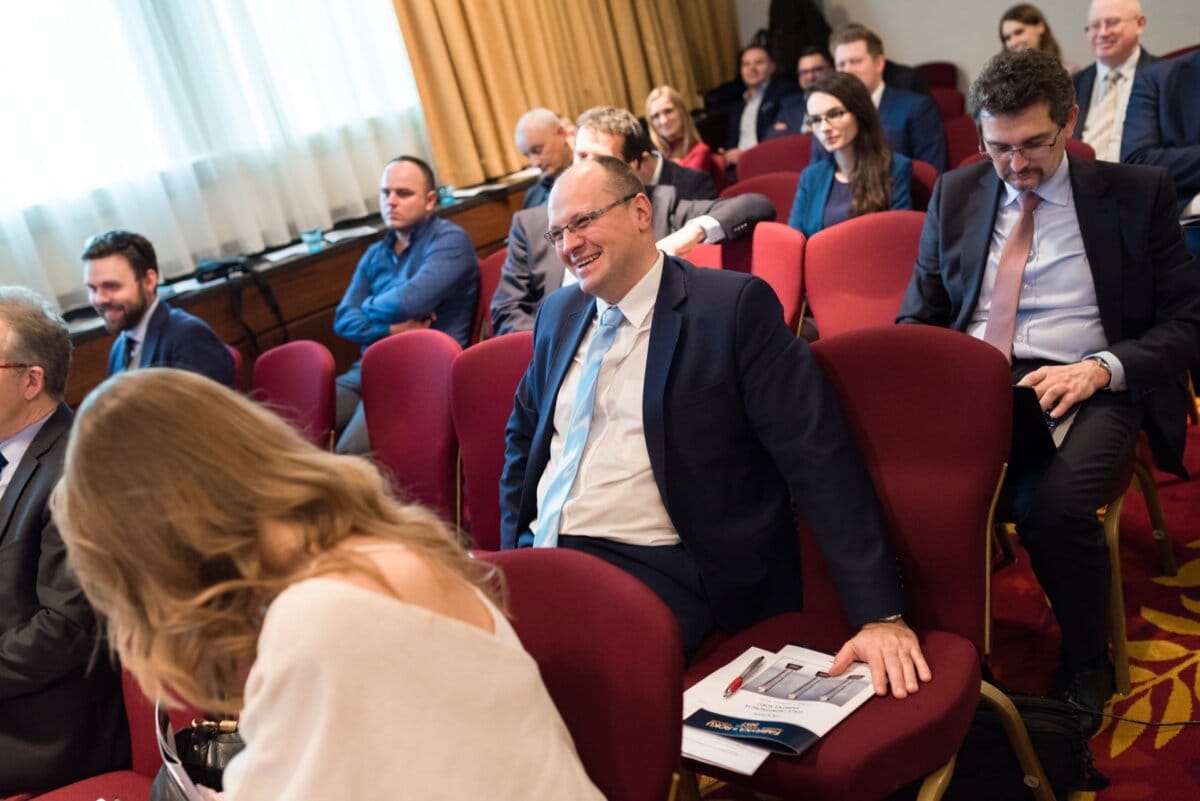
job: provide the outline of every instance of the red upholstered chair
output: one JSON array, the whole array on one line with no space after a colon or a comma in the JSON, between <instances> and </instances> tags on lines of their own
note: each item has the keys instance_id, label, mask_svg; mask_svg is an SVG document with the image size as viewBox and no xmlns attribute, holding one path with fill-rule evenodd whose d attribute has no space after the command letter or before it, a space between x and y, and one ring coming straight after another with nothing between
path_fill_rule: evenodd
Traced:
<instances>
[{"instance_id":1,"label":"red upholstered chair","mask_svg":"<svg viewBox=\"0 0 1200 801\"><path fill-rule=\"evenodd\" d=\"M958 70L957 65L951 62L935 61L916 65L915 69L932 89L944 88L949 89L958 89Z\"/></svg>"},{"instance_id":2,"label":"red upholstered chair","mask_svg":"<svg viewBox=\"0 0 1200 801\"><path fill-rule=\"evenodd\" d=\"M935 88L931 88L931 95L937 106L940 118L943 123L949 120L964 114L965 106L965 95L956 88Z\"/></svg>"},{"instance_id":3,"label":"red upholstered chair","mask_svg":"<svg viewBox=\"0 0 1200 801\"><path fill-rule=\"evenodd\" d=\"M738 182L767 173L784 171L800 173L809 165L811 158L812 138L811 134L793 134L772 139L766 140L740 154L737 166Z\"/></svg>"},{"instance_id":4,"label":"red upholstered chair","mask_svg":"<svg viewBox=\"0 0 1200 801\"><path fill-rule=\"evenodd\" d=\"M805 288L807 300L820 335L824 338L859 329L893 323L912 274L925 215L915 211L886 211L857 217L818 232L809 239L805 253Z\"/></svg>"},{"instance_id":5,"label":"red upholstered chair","mask_svg":"<svg viewBox=\"0 0 1200 801\"><path fill-rule=\"evenodd\" d=\"M239 349L230 344L226 343L225 346L230 355L233 362L233 389L243 393L246 389L244 362L242 355Z\"/></svg>"},{"instance_id":6,"label":"red upholstered chair","mask_svg":"<svg viewBox=\"0 0 1200 801\"><path fill-rule=\"evenodd\" d=\"M912 202L914 211L923 212L927 210L934 186L938 177L937 169L931 164L920 160L913 160L912 165L913 171L911 189Z\"/></svg>"},{"instance_id":7,"label":"red upholstered chair","mask_svg":"<svg viewBox=\"0 0 1200 801\"><path fill-rule=\"evenodd\" d=\"M1161 58L1164 60L1170 59L1185 55L1200 49L1200 43L1198 43L1172 51L1163 55Z\"/></svg>"},{"instance_id":8,"label":"red upholstered chair","mask_svg":"<svg viewBox=\"0 0 1200 801\"><path fill-rule=\"evenodd\" d=\"M474 344L488 338L493 334L489 311L491 302L501 278L502 269L507 253L506 248L502 247L479 262L480 281L479 294L468 343Z\"/></svg>"},{"instance_id":9,"label":"red upholstered chair","mask_svg":"<svg viewBox=\"0 0 1200 801\"><path fill-rule=\"evenodd\" d=\"M939 782L945 782L981 695L990 703L997 693L981 682L980 667L986 640L989 583L988 542L993 504L1009 449L1011 418L1011 382L1007 362L986 343L947 329L912 325L865 330L816 342L812 350L838 397L878 494L909 603L905 618L918 634L935 678L907 700L875 697L799 758L770 757L751 778L686 761L684 766L777 796L810 799L883 799L909 783L926 778L919 799L936 799ZM688 669L684 682L689 685L754 645L774 650L790 642L833 652L852 634L821 553L802 526L805 611L775 617L732 637ZM1046 782L1025 737L1020 746L1026 769ZM1003 720L1023 732L1014 710Z\"/></svg>"},{"instance_id":10,"label":"red upholstered chair","mask_svg":"<svg viewBox=\"0 0 1200 801\"><path fill-rule=\"evenodd\" d=\"M669 798L680 763L682 704L682 646L675 618L655 594L631 575L594 557L566 549L523 549L480 555L503 568L513 626L527 651L534 657L550 695L569 730L586 771L608 801L648 801Z\"/></svg>"},{"instance_id":11,"label":"red upholstered chair","mask_svg":"<svg viewBox=\"0 0 1200 801\"><path fill-rule=\"evenodd\" d=\"M735 241L696 246L685 259L698 266L724 269L755 274L770 284L783 306L784 318L791 329L796 330L803 312L804 284L804 267L806 240L802 233L780 222L759 222L751 235ZM741 187L743 181L733 186Z\"/></svg>"},{"instance_id":12,"label":"red upholstered chair","mask_svg":"<svg viewBox=\"0 0 1200 801\"><path fill-rule=\"evenodd\" d=\"M963 166L965 159L978 154L979 136L973 118L966 114L943 121L943 127L947 144L947 164L953 166Z\"/></svg>"},{"instance_id":13,"label":"red upholstered chair","mask_svg":"<svg viewBox=\"0 0 1200 801\"><path fill-rule=\"evenodd\" d=\"M309 340L299 340L277 346L266 351L257 358L253 366L252 395L258 401L272 408L296 427L306 439L317 447L328 450L331 446L336 415L335 376L335 361L330 351L322 344Z\"/></svg>"},{"instance_id":14,"label":"red upholstered chair","mask_svg":"<svg viewBox=\"0 0 1200 801\"><path fill-rule=\"evenodd\" d=\"M147 801L153 780L162 764L157 744L154 703L145 697L131 674L123 671L122 682L126 714L130 729L132 764L130 770L115 771L79 781L47 793L35 796L35 801L95 801L100 798L110 801ZM186 708L171 711L172 726L176 729L190 725L193 718L198 717L194 710Z\"/></svg>"},{"instance_id":15,"label":"red upholstered chair","mask_svg":"<svg viewBox=\"0 0 1200 801\"><path fill-rule=\"evenodd\" d=\"M372 453L376 461L390 472L397 488L407 499L424 504L453 524L457 517L456 466L457 448L450 408L450 379L452 363L462 349L452 337L432 329L420 329L390 336L371 345L362 356L362 397Z\"/></svg>"},{"instance_id":16,"label":"red upholstered chair","mask_svg":"<svg viewBox=\"0 0 1200 801\"><path fill-rule=\"evenodd\" d=\"M738 182L727 187L719 193L721 198L728 198L747 193L758 193L766 196L775 208L777 221L786 222L791 211L800 177L800 172L769 172L750 177L742 177Z\"/></svg>"},{"instance_id":17,"label":"red upholstered chair","mask_svg":"<svg viewBox=\"0 0 1200 801\"><path fill-rule=\"evenodd\" d=\"M726 187L728 180L728 165L725 156L713 150L712 157L712 161L713 165L708 174L710 175L718 192Z\"/></svg>"},{"instance_id":18,"label":"red upholstered chair","mask_svg":"<svg viewBox=\"0 0 1200 801\"><path fill-rule=\"evenodd\" d=\"M451 373L451 409L459 447L464 481L464 501L470 524L470 535L475 548L499 551L500 525L499 483L505 459L505 428L512 411L515 391L532 358L532 332L518 332L493 338L464 350L454 360Z\"/></svg>"}]
</instances>

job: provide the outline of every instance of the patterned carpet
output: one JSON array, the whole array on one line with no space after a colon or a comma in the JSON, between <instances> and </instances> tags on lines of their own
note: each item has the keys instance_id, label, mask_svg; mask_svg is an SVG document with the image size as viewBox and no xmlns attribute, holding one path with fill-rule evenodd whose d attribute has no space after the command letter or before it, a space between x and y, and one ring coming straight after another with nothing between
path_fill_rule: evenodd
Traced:
<instances>
[{"instance_id":1,"label":"patterned carpet","mask_svg":"<svg viewBox=\"0 0 1200 801\"><path fill-rule=\"evenodd\" d=\"M1121 520L1121 551L1128 635L1130 642L1132 690L1128 696L1114 698L1107 711L1130 718L1160 722L1200 718L1200 428L1190 426L1186 463L1193 478L1188 481L1157 473L1160 495L1178 561L1178 576L1161 578L1144 500L1137 492L1128 494ZM1200 726L1148 726L1133 722L1107 720L1091 743L1097 767L1112 780L1110 787L1098 793L1076 793L1071 801L1181 801L1200 798ZM1040 694L1048 691L1057 657L1059 636L1055 621L1029 568L1028 556L1018 547L1018 561L994 574L993 668L999 680L1013 689ZM748 801L755 796L718 783L704 783L704 797L710 801Z\"/></svg>"}]
</instances>

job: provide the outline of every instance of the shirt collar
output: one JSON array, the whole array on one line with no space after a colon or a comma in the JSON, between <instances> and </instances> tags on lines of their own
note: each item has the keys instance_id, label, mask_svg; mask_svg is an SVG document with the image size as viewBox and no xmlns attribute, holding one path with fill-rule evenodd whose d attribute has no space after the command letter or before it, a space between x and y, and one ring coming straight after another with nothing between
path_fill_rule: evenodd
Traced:
<instances>
[{"instance_id":1,"label":"shirt collar","mask_svg":"<svg viewBox=\"0 0 1200 801\"><path fill-rule=\"evenodd\" d=\"M135 341L144 344L149 323L159 304L157 295L153 301L142 316L138 323L133 329L128 331L127 336Z\"/></svg>"},{"instance_id":2,"label":"shirt collar","mask_svg":"<svg viewBox=\"0 0 1200 801\"><path fill-rule=\"evenodd\" d=\"M618 305L624 318L637 329L642 326L654 307L662 277L664 261L664 254L657 250L657 259L643 278L619 301ZM597 297L597 317L601 316L611 305Z\"/></svg>"},{"instance_id":3,"label":"shirt collar","mask_svg":"<svg viewBox=\"0 0 1200 801\"><path fill-rule=\"evenodd\" d=\"M435 217L431 215L409 229L402 230L388 229L383 241L387 248L394 254L394 249L397 239L403 238L410 246L428 229Z\"/></svg>"},{"instance_id":4,"label":"shirt collar","mask_svg":"<svg viewBox=\"0 0 1200 801\"><path fill-rule=\"evenodd\" d=\"M886 86L885 83L881 81L879 85L871 95L872 101L877 110L880 106L881 102Z\"/></svg>"},{"instance_id":5,"label":"shirt collar","mask_svg":"<svg viewBox=\"0 0 1200 801\"><path fill-rule=\"evenodd\" d=\"M664 163L665 159L661 153L657 151L652 151L652 155L656 160L656 166L649 185L655 185L659 184L664 167Z\"/></svg>"},{"instance_id":6,"label":"shirt collar","mask_svg":"<svg viewBox=\"0 0 1200 801\"><path fill-rule=\"evenodd\" d=\"M1140 44L1125 62L1119 65L1115 69L1120 71L1124 79L1128 80L1132 78L1136 69L1141 53ZM1110 68L1097 60L1096 64L1097 70L1097 84L1102 85L1107 76L1115 68Z\"/></svg>"},{"instance_id":7,"label":"shirt collar","mask_svg":"<svg viewBox=\"0 0 1200 801\"><path fill-rule=\"evenodd\" d=\"M1069 160L1066 154L1064 153L1061 163L1054 173L1040 186L1033 190L1043 201L1062 206L1068 205L1071 200L1071 190L1069 176ZM1015 202L1022 191L1014 188L1005 181L1006 196L1003 205L1007 206ZM1065 129L1061 135L1066 135Z\"/></svg>"}]
</instances>

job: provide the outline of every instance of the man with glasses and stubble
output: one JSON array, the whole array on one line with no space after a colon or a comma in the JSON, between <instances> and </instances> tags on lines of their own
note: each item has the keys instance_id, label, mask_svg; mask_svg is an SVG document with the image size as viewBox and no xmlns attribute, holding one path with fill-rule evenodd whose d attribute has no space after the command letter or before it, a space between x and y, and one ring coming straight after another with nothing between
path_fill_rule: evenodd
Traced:
<instances>
[{"instance_id":1,"label":"man with glasses and stubble","mask_svg":"<svg viewBox=\"0 0 1200 801\"><path fill-rule=\"evenodd\" d=\"M1065 156L1065 142L1079 115L1070 78L1058 60L1036 49L995 55L972 85L967 101L989 160L944 174L934 189L920 243L918 260L897 321L952 327L991 343L1011 361L1014 382L1033 389L1053 426L1056 451L1045 467L1015 472L1012 516L1062 630L1062 652L1054 693L1092 711L1102 707L1114 688L1107 650L1108 552L1096 511L1133 452L1139 428L1145 427L1158 466L1181 474L1187 397L1183 371L1200 356L1200 272L1185 248L1177 222L1175 189L1165 169L1082 161ZM1083 715L1090 734L1100 724L1099 714Z\"/></svg>"}]
</instances>

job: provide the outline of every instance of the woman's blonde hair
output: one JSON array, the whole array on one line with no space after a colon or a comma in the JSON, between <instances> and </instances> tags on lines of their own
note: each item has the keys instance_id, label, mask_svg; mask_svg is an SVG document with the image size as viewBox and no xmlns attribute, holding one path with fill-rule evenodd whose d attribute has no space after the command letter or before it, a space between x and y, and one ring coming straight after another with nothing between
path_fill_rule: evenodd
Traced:
<instances>
[{"instance_id":1,"label":"woman's blonde hair","mask_svg":"<svg viewBox=\"0 0 1200 801\"><path fill-rule=\"evenodd\" d=\"M193 373L170 369L146 369L123 373L104 382L85 399L75 420L63 477L52 498L52 510L68 548L70 561L88 598L107 620L109 644L149 696L173 696L208 712L240 710L245 673L254 662L259 631L268 606L285 587L299 579L336 571L359 571L386 585L382 575L367 557L335 546L352 536L397 540L447 577L459 576L493 596L492 569L467 557L432 511L395 501L377 469L364 459L334 455L312 447L282 419L237 393ZM302 534L300 570L282 574L263 562L259 528L264 521L281 521Z\"/></svg>"},{"instance_id":2,"label":"woman's blonde hair","mask_svg":"<svg viewBox=\"0 0 1200 801\"><path fill-rule=\"evenodd\" d=\"M685 156L701 140L688 107L680 93L668 84L652 89L645 100L645 112L648 131L655 148L665 156L673 159ZM650 119L650 109L652 103L666 97L680 114L682 138L674 147L657 132Z\"/></svg>"}]
</instances>

